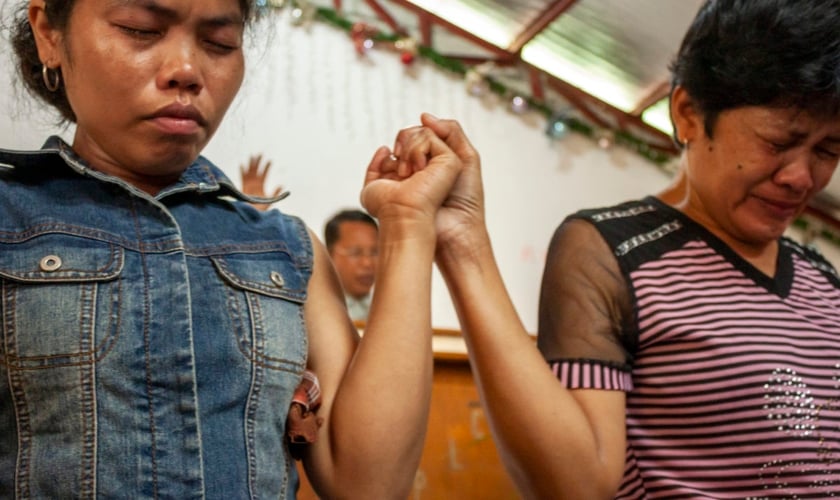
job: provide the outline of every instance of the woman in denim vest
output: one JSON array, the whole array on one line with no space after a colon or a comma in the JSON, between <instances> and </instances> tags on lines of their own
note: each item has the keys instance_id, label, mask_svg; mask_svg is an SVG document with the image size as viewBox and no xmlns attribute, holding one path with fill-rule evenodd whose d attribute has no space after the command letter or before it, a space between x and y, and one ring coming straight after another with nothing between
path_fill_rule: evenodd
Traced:
<instances>
[{"instance_id":1,"label":"woman in denim vest","mask_svg":"<svg viewBox=\"0 0 840 500\"><path fill-rule=\"evenodd\" d=\"M254 13L254 3L243 0L32 0L21 6L12 36L19 69L27 88L77 127L71 145L54 136L38 151L0 151L0 498L294 498L298 479L285 437L290 403L307 368L320 378L321 400L316 442L303 451L303 464L316 491L324 497L406 498L422 451L431 385L430 275L435 243L434 216L462 165L442 139L420 127L407 134L401 154L420 162L398 162L384 146L372 158L362 197L367 208L380 222L380 266L376 295L363 341L347 316L341 289L322 244L297 218L274 211L266 213L254 209L221 170L200 155L240 87L244 71L242 36Z\"/></svg>"}]
</instances>

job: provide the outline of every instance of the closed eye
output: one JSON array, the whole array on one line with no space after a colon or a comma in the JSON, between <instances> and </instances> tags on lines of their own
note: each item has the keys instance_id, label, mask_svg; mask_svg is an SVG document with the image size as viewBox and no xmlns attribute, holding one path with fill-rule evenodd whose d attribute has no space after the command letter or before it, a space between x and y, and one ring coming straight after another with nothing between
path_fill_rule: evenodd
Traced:
<instances>
[{"instance_id":1,"label":"closed eye","mask_svg":"<svg viewBox=\"0 0 840 500\"><path fill-rule=\"evenodd\" d=\"M831 160L831 159L835 160L840 159L840 152L830 149L819 147L817 149L817 154L824 158Z\"/></svg>"},{"instance_id":2,"label":"closed eye","mask_svg":"<svg viewBox=\"0 0 840 500\"><path fill-rule=\"evenodd\" d=\"M213 50L220 53L229 53L235 51L239 49L239 45L216 41L209 39L204 42Z\"/></svg>"},{"instance_id":3,"label":"closed eye","mask_svg":"<svg viewBox=\"0 0 840 500\"><path fill-rule=\"evenodd\" d=\"M139 28L123 25L116 25L119 30L134 38L141 39L149 39L157 36L161 33L156 30L147 29Z\"/></svg>"},{"instance_id":4,"label":"closed eye","mask_svg":"<svg viewBox=\"0 0 840 500\"><path fill-rule=\"evenodd\" d=\"M199 35L207 46L214 51L223 54L229 53L240 49L242 44L242 24L230 22L212 22L204 26Z\"/></svg>"},{"instance_id":5,"label":"closed eye","mask_svg":"<svg viewBox=\"0 0 840 500\"><path fill-rule=\"evenodd\" d=\"M785 151L789 149L795 145L795 142L791 141L777 142L779 141L769 141L770 145L775 151L780 152Z\"/></svg>"}]
</instances>

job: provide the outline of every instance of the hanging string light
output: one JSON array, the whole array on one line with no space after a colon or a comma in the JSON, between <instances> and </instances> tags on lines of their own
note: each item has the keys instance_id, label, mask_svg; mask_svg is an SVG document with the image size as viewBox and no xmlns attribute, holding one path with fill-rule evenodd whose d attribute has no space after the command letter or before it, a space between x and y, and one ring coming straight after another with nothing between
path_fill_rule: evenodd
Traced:
<instances>
[{"instance_id":1,"label":"hanging string light","mask_svg":"<svg viewBox=\"0 0 840 500\"><path fill-rule=\"evenodd\" d=\"M611 148L615 142L615 135L613 131L608 129L600 129L596 131L595 136L594 137L599 148L606 150Z\"/></svg>"},{"instance_id":2,"label":"hanging string light","mask_svg":"<svg viewBox=\"0 0 840 500\"><path fill-rule=\"evenodd\" d=\"M350 36L356 51L360 55L366 55L369 50L373 48L374 44L374 37L377 32L376 28L362 22L358 22L353 24L350 30Z\"/></svg>"},{"instance_id":3,"label":"hanging string light","mask_svg":"<svg viewBox=\"0 0 840 500\"><path fill-rule=\"evenodd\" d=\"M529 110L529 105L528 100L524 97L520 95L514 95L511 99L509 104L510 110L516 114L523 114Z\"/></svg>"},{"instance_id":4,"label":"hanging string light","mask_svg":"<svg viewBox=\"0 0 840 500\"><path fill-rule=\"evenodd\" d=\"M467 71L464 80L467 92L471 95L476 97L480 97L484 95L489 91L489 87L484 77L477 71L473 69Z\"/></svg>"},{"instance_id":5,"label":"hanging string light","mask_svg":"<svg viewBox=\"0 0 840 500\"><path fill-rule=\"evenodd\" d=\"M566 118L564 114L554 114L547 122L545 132L548 137L555 140L564 138L569 132L569 128L566 122Z\"/></svg>"}]
</instances>

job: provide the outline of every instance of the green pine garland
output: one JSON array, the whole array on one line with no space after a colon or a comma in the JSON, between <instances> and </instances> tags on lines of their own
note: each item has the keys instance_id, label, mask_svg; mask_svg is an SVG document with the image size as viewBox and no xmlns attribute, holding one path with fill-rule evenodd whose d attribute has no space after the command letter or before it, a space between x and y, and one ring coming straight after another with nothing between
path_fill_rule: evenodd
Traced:
<instances>
[{"instance_id":1,"label":"green pine garland","mask_svg":"<svg viewBox=\"0 0 840 500\"><path fill-rule=\"evenodd\" d=\"M673 155L657 150L642 140L625 131L614 131L615 142L634 151L658 165L663 165L673 159ZM459 60L442 55L430 47L418 45L417 54L440 68L462 76L466 75L469 67ZM355 23L340 15L336 10L319 6L316 11L316 18L322 21L349 32ZM563 120L572 131L593 139L600 130L574 117L564 117ZM525 97L530 109L540 112L548 120L552 119L555 112L544 103L529 96ZM489 90L502 97L510 96L510 89L503 84L489 77L485 77ZM374 42L396 42L400 37L395 34L378 33L372 38Z\"/></svg>"},{"instance_id":2,"label":"green pine garland","mask_svg":"<svg viewBox=\"0 0 840 500\"><path fill-rule=\"evenodd\" d=\"M675 156L652 147L646 142L623 130L613 131L615 142L636 152L650 161L661 167L673 160ZM430 47L417 45L417 55L431 62L440 68L464 77L470 68L459 60L442 55ZM318 7L315 12L315 18L345 31L350 32L355 23L339 14L336 10L324 7ZM599 132L598 128L574 117L564 117L563 120L568 128L573 131L594 140ZM544 103L532 97L525 97L530 109L540 112L547 120L553 119L555 111ZM490 91L504 98L510 95L510 90L503 84L489 77L484 77ZM400 35L377 32L372 38L374 42L393 43L400 39ZM840 247L840 236L827 229L822 229L818 235L831 243ZM806 232L812 223L808 218L800 217L792 225Z\"/></svg>"}]
</instances>

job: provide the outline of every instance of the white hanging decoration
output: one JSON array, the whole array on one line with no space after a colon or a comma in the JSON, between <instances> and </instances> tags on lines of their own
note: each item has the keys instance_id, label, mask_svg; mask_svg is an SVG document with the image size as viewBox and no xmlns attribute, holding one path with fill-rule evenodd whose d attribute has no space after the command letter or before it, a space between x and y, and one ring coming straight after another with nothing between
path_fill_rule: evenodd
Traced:
<instances>
[{"instance_id":1,"label":"white hanging decoration","mask_svg":"<svg viewBox=\"0 0 840 500\"><path fill-rule=\"evenodd\" d=\"M529 107L529 104L527 99L520 95L515 95L510 102L510 110L517 114L522 114L528 111Z\"/></svg>"},{"instance_id":2,"label":"white hanging decoration","mask_svg":"<svg viewBox=\"0 0 840 500\"><path fill-rule=\"evenodd\" d=\"M465 79L465 83L467 91L471 96L481 97L487 93L489 89L489 85L484 76L474 69L470 69L466 72Z\"/></svg>"},{"instance_id":3,"label":"white hanging decoration","mask_svg":"<svg viewBox=\"0 0 840 500\"><path fill-rule=\"evenodd\" d=\"M601 129L596 132L594 137L599 148L606 150L611 148L615 142L615 135L613 131L608 129Z\"/></svg>"}]
</instances>

